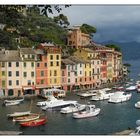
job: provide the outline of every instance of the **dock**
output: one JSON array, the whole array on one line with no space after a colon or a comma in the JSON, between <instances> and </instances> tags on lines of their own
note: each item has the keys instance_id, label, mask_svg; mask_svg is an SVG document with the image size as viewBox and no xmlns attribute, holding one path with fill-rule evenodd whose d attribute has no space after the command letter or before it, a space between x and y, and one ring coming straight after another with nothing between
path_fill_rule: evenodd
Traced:
<instances>
[{"instance_id":1,"label":"dock","mask_svg":"<svg viewBox=\"0 0 140 140\"><path fill-rule=\"evenodd\" d=\"M19 135L23 133L24 132L18 131L0 131L0 135Z\"/></svg>"},{"instance_id":2,"label":"dock","mask_svg":"<svg viewBox=\"0 0 140 140\"><path fill-rule=\"evenodd\" d=\"M113 135L128 135L135 130L129 129L131 130L126 130L119 132L114 133Z\"/></svg>"}]
</instances>

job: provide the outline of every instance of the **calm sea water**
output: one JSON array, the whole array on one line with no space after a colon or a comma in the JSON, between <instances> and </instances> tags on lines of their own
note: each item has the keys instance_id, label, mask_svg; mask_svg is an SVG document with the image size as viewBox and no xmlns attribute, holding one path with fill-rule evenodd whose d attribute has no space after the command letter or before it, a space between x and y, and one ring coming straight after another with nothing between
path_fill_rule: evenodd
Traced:
<instances>
[{"instance_id":1,"label":"calm sea water","mask_svg":"<svg viewBox=\"0 0 140 140\"><path fill-rule=\"evenodd\" d=\"M10 106L6 107L2 106L2 102L0 100L0 131L5 130L14 131L12 130L22 131L24 135L110 135L116 132L122 131L126 129L129 127L133 129L136 127L136 120L140 118L140 110L135 108L134 107L135 102L139 101L140 99L140 93L132 92L132 97L130 101L122 103L117 104L113 104L109 103L106 101L98 101L100 102L91 101L91 104L95 104L96 106L101 108L101 113L96 117L89 118L85 119L74 119L72 118L72 114L65 114L67 115L62 114L58 111L47 111L45 112L40 110L40 108L36 106L36 102L44 99L35 98L33 99L32 108L32 112L37 113L41 111L41 114L44 114L47 118L47 122L45 125L37 127L29 128L24 128L20 127L18 123L11 122L13 121L9 119L5 116L9 113L13 113L15 111L27 111L30 107L31 103L31 99L25 100L25 102L17 106ZM130 61L126 61L132 65L130 69L131 71L130 77L136 80L139 80L138 74L140 73L140 60L128 60ZM79 101L81 103L86 103L90 100L88 99L80 99L80 97L75 95L70 95L65 99L71 99Z\"/></svg>"}]
</instances>

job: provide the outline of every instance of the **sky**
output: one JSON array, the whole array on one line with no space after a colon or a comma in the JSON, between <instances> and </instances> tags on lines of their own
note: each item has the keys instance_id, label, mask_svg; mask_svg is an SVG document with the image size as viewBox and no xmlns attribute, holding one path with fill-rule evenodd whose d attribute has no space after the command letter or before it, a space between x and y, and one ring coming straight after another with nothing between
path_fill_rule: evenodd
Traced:
<instances>
[{"instance_id":1,"label":"sky","mask_svg":"<svg viewBox=\"0 0 140 140\"><path fill-rule=\"evenodd\" d=\"M71 7L63 9L63 13L67 16L71 24L71 26L74 25L80 25L84 23L94 26L97 30L97 33L94 35L93 40L100 43L101 42L111 41L124 42L128 42L135 41L140 42L140 5L128 5L102 5L72 5Z\"/></svg>"}]
</instances>

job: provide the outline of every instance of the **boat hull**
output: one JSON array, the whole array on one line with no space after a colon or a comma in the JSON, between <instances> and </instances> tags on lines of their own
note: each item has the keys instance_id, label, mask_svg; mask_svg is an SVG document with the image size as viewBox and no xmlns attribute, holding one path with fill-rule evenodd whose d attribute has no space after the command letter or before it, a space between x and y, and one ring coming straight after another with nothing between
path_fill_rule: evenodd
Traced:
<instances>
[{"instance_id":1,"label":"boat hull","mask_svg":"<svg viewBox=\"0 0 140 140\"><path fill-rule=\"evenodd\" d=\"M132 95L130 94L131 95L127 95L127 97L115 99L111 99L111 98L107 101L110 103L120 103L130 100Z\"/></svg>"},{"instance_id":2,"label":"boat hull","mask_svg":"<svg viewBox=\"0 0 140 140\"><path fill-rule=\"evenodd\" d=\"M138 103L135 103L135 108L136 108L140 109L140 102L136 102Z\"/></svg>"},{"instance_id":3,"label":"boat hull","mask_svg":"<svg viewBox=\"0 0 140 140\"><path fill-rule=\"evenodd\" d=\"M84 110L86 106L85 105L81 105L79 108L75 107L69 107L69 106L65 108L62 108L60 112L63 114L73 113L76 112Z\"/></svg>"},{"instance_id":4,"label":"boat hull","mask_svg":"<svg viewBox=\"0 0 140 140\"><path fill-rule=\"evenodd\" d=\"M29 111L25 112L16 112L12 114L7 114L7 117L17 117L29 115L32 113Z\"/></svg>"},{"instance_id":5,"label":"boat hull","mask_svg":"<svg viewBox=\"0 0 140 140\"><path fill-rule=\"evenodd\" d=\"M33 127L43 125L46 123L46 119L44 118L42 119L40 119L27 122L20 123L20 126L25 127Z\"/></svg>"},{"instance_id":6,"label":"boat hull","mask_svg":"<svg viewBox=\"0 0 140 140\"><path fill-rule=\"evenodd\" d=\"M14 102L10 103L11 102L3 104L6 106L10 106L19 105L21 103L19 102Z\"/></svg>"},{"instance_id":7,"label":"boat hull","mask_svg":"<svg viewBox=\"0 0 140 140\"><path fill-rule=\"evenodd\" d=\"M77 113L73 113L73 118L78 119L87 118L97 116L100 112L100 108L96 108L94 112L85 113L87 112L86 111Z\"/></svg>"},{"instance_id":8,"label":"boat hull","mask_svg":"<svg viewBox=\"0 0 140 140\"><path fill-rule=\"evenodd\" d=\"M37 114L36 115L32 115L21 117L19 117L13 118L14 123L15 122L25 122L34 120L39 119L40 116Z\"/></svg>"}]
</instances>

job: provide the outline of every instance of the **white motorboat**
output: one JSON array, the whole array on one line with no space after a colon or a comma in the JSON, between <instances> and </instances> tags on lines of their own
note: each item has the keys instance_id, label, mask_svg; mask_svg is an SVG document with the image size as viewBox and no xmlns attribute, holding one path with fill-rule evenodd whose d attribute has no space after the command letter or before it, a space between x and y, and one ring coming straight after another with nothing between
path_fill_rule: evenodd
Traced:
<instances>
[{"instance_id":1,"label":"white motorboat","mask_svg":"<svg viewBox=\"0 0 140 140\"><path fill-rule=\"evenodd\" d=\"M140 102L139 100L136 104L135 102L135 108L140 108Z\"/></svg>"},{"instance_id":2,"label":"white motorboat","mask_svg":"<svg viewBox=\"0 0 140 140\"><path fill-rule=\"evenodd\" d=\"M20 104L20 102L8 102L10 103L5 103L5 106L11 106Z\"/></svg>"},{"instance_id":3,"label":"white motorboat","mask_svg":"<svg viewBox=\"0 0 140 140\"><path fill-rule=\"evenodd\" d=\"M77 95L84 98L88 97L95 96L98 90L91 90L84 93L78 93Z\"/></svg>"},{"instance_id":4,"label":"white motorboat","mask_svg":"<svg viewBox=\"0 0 140 140\"><path fill-rule=\"evenodd\" d=\"M96 116L99 114L101 109L99 108L95 108L95 105L87 105L85 111L81 111L76 113L73 113L73 118L79 119L82 118L86 118Z\"/></svg>"},{"instance_id":5,"label":"white motorboat","mask_svg":"<svg viewBox=\"0 0 140 140\"><path fill-rule=\"evenodd\" d=\"M9 103L16 102L20 102L24 101L24 97L23 99L13 100L4 100L4 103Z\"/></svg>"},{"instance_id":6,"label":"white motorboat","mask_svg":"<svg viewBox=\"0 0 140 140\"><path fill-rule=\"evenodd\" d=\"M121 87L115 86L117 87L113 87L113 89L121 91L124 90L124 87L120 86Z\"/></svg>"},{"instance_id":7,"label":"white motorboat","mask_svg":"<svg viewBox=\"0 0 140 140\"><path fill-rule=\"evenodd\" d=\"M62 108L60 112L64 114L77 112L80 111L84 110L86 106L87 105L76 103L75 104L71 104L70 106L63 108Z\"/></svg>"},{"instance_id":8,"label":"white motorboat","mask_svg":"<svg viewBox=\"0 0 140 140\"><path fill-rule=\"evenodd\" d=\"M60 100L57 99L53 96L49 96L47 101L42 102L38 102L37 105L40 106L45 106L40 108L44 109L42 110L51 109L52 108L66 106L72 104L77 103L77 101L73 101L69 100L68 101Z\"/></svg>"},{"instance_id":9,"label":"white motorboat","mask_svg":"<svg viewBox=\"0 0 140 140\"><path fill-rule=\"evenodd\" d=\"M140 134L140 126L137 126L139 127L135 127L137 128L131 133L129 134L132 136L139 136Z\"/></svg>"},{"instance_id":10,"label":"white motorboat","mask_svg":"<svg viewBox=\"0 0 140 140\"><path fill-rule=\"evenodd\" d=\"M113 103L117 103L124 102L130 100L130 99L132 95L131 93L129 94L125 94L125 92L117 91L119 92L116 92L112 95L110 97L108 102Z\"/></svg>"},{"instance_id":11,"label":"white motorboat","mask_svg":"<svg viewBox=\"0 0 140 140\"><path fill-rule=\"evenodd\" d=\"M95 101L104 100L111 98L109 97L115 93L111 93L104 91L106 90L99 90L96 96L91 96L93 97L89 100Z\"/></svg>"},{"instance_id":12,"label":"white motorboat","mask_svg":"<svg viewBox=\"0 0 140 140\"><path fill-rule=\"evenodd\" d=\"M27 111L25 112L15 112L11 114L7 114L7 117L17 117L29 115L31 114L31 111Z\"/></svg>"},{"instance_id":13,"label":"white motorboat","mask_svg":"<svg viewBox=\"0 0 140 140\"><path fill-rule=\"evenodd\" d=\"M126 87L126 91L131 91L136 90L136 86L131 86L127 88Z\"/></svg>"},{"instance_id":14,"label":"white motorboat","mask_svg":"<svg viewBox=\"0 0 140 140\"><path fill-rule=\"evenodd\" d=\"M45 98L48 98L49 96L60 97L65 97L66 95L66 94L65 90L61 90L56 88L51 88L53 89L43 89L41 93L41 96Z\"/></svg>"},{"instance_id":15,"label":"white motorboat","mask_svg":"<svg viewBox=\"0 0 140 140\"><path fill-rule=\"evenodd\" d=\"M137 126L140 126L140 120L137 120L136 123Z\"/></svg>"}]
</instances>

